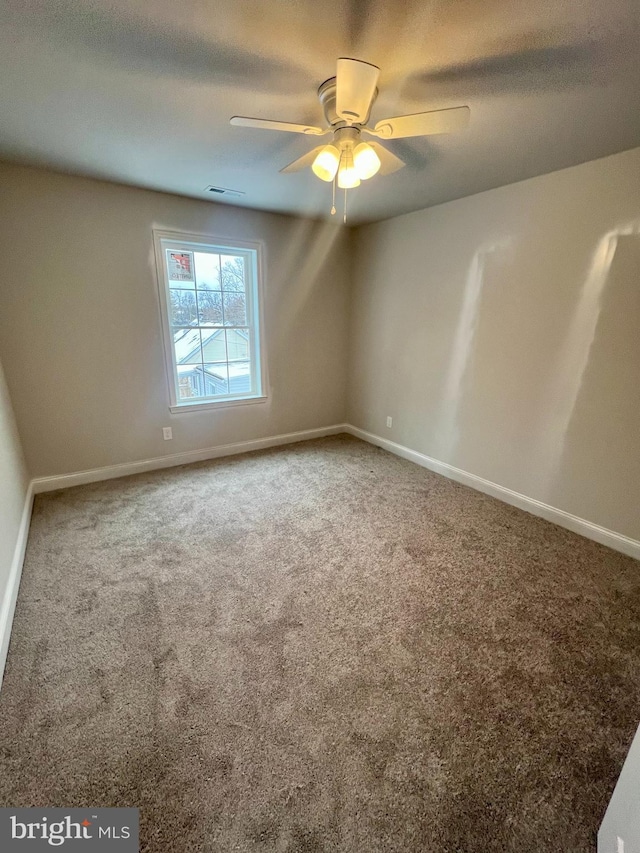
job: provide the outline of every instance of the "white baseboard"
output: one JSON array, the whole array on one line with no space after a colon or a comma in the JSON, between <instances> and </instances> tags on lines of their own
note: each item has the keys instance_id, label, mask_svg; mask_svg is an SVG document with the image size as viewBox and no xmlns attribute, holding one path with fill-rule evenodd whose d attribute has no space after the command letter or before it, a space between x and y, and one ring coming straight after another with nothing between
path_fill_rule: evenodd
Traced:
<instances>
[{"instance_id":1,"label":"white baseboard","mask_svg":"<svg viewBox=\"0 0 640 853\"><path fill-rule=\"evenodd\" d=\"M119 464L61 475L37 478L32 481L34 494L110 479L171 467L282 445L328 436L348 431L344 423L320 428L295 432L185 452L133 462Z\"/></svg>"},{"instance_id":2,"label":"white baseboard","mask_svg":"<svg viewBox=\"0 0 640 853\"><path fill-rule=\"evenodd\" d=\"M34 495L31 482L28 487L13 557L9 573L6 589L0 605L0 687L1 685L9 646L11 631L26 549Z\"/></svg>"},{"instance_id":3,"label":"white baseboard","mask_svg":"<svg viewBox=\"0 0 640 853\"><path fill-rule=\"evenodd\" d=\"M33 494L170 467L323 437L344 432L380 447L430 470L468 486L635 558L640 560L640 542L589 521L527 496L382 437L348 424L336 424L331 426L295 432L137 461L61 475L34 479L31 484ZM0 639L3 624L0 617ZM0 645L0 664L3 659Z\"/></svg>"},{"instance_id":4,"label":"white baseboard","mask_svg":"<svg viewBox=\"0 0 640 853\"><path fill-rule=\"evenodd\" d=\"M517 492L396 443L351 425L346 424L344 431L358 438L380 447L430 470L531 513L632 557L640 560L640 542Z\"/></svg>"}]
</instances>

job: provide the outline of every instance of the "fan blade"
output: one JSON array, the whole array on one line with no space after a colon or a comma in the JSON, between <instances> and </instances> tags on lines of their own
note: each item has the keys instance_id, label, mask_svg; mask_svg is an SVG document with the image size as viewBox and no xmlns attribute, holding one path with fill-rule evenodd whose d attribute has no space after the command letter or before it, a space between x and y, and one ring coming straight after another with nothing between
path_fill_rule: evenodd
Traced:
<instances>
[{"instance_id":1,"label":"fan blade","mask_svg":"<svg viewBox=\"0 0 640 853\"><path fill-rule=\"evenodd\" d=\"M347 121L363 124L368 120L370 109L376 94L376 87L380 71L377 66L358 60L347 58L338 58L337 63L336 86L336 111L339 117Z\"/></svg>"},{"instance_id":2,"label":"fan blade","mask_svg":"<svg viewBox=\"0 0 640 853\"><path fill-rule=\"evenodd\" d=\"M469 121L470 113L468 106L454 108L414 114L385 119L378 122L373 130L374 135L387 139L413 137L455 132L466 127Z\"/></svg>"},{"instance_id":3,"label":"fan blade","mask_svg":"<svg viewBox=\"0 0 640 853\"><path fill-rule=\"evenodd\" d=\"M289 173L296 172L311 166L319 152L326 146L320 145L289 164L280 170L281 173Z\"/></svg>"},{"instance_id":4,"label":"fan blade","mask_svg":"<svg viewBox=\"0 0 640 853\"><path fill-rule=\"evenodd\" d=\"M262 129L284 131L312 135L324 135L330 132L329 129L324 129L317 127L306 125L263 119L239 116L235 116L230 119L230 124L236 126L248 127Z\"/></svg>"},{"instance_id":5,"label":"fan blade","mask_svg":"<svg viewBox=\"0 0 640 853\"><path fill-rule=\"evenodd\" d=\"M390 174L398 170L406 165L403 160L398 157L381 144L376 142L367 142L374 150L382 163L378 174L382 176Z\"/></svg>"}]
</instances>

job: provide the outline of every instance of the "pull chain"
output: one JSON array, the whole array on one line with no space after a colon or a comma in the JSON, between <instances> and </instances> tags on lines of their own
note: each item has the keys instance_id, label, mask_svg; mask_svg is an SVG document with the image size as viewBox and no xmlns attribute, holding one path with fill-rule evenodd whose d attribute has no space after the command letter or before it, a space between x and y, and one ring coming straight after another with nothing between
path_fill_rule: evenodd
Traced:
<instances>
[{"instance_id":1,"label":"pull chain","mask_svg":"<svg viewBox=\"0 0 640 853\"><path fill-rule=\"evenodd\" d=\"M336 185L337 176L334 176L334 179L332 185L332 202L331 215L335 215L336 213L335 201Z\"/></svg>"},{"instance_id":2,"label":"pull chain","mask_svg":"<svg viewBox=\"0 0 640 853\"><path fill-rule=\"evenodd\" d=\"M346 224L347 220L347 190L345 187L344 194L344 208L343 223Z\"/></svg>"}]
</instances>

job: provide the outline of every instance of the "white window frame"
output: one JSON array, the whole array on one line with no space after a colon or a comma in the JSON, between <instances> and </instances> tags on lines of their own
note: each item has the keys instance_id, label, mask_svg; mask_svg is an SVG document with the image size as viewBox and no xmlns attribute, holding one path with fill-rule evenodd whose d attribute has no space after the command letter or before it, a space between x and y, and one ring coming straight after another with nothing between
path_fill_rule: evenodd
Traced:
<instances>
[{"instance_id":1,"label":"white window frame","mask_svg":"<svg viewBox=\"0 0 640 853\"><path fill-rule=\"evenodd\" d=\"M153 229L153 235L166 374L171 414L211 410L224 407L263 403L267 400L266 357L263 344L264 334L263 303L263 244L259 242L240 241L209 235ZM166 248L178 250L219 252L229 254L243 255L248 261L244 267L247 272L246 293L247 325L250 331L251 366L252 389L248 393L205 398L201 401L193 400L181 401L178 395L178 374L170 318L169 278L166 263Z\"/></svg>"}]
</instances>

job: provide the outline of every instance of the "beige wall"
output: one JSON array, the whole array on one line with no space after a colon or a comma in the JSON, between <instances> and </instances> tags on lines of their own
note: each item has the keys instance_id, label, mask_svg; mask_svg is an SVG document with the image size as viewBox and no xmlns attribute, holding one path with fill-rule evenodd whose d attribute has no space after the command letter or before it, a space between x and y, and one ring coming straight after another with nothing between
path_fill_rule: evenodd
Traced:
<instances>
[{"instance_id":1,"label":"beige wall","mask_svg":"<svg viewBox=\"0 0 640 853\"><path fill-rule=\"evenodd\" d=\"M4 626L3 621L4 611L2 605L6 603L5 594L16 548L28 486L28 477L3 370L0 363L0 678L6 650L3 645L9 638L3 635Z\"/></svg>"},{"instance_id":2,"label":"beige wall","mask_svg":"<svg viewBox=\"0 0 640 853\"><path fill-rule=\"evenodd\" d=\"M9 274L3 285L0 318L0 349L28 464L34 477L61 474L328 425L343 421L345 412L348 281L348 234L337 226L199 201L5 164L0 167L0 255ZM152 236L153 227L265 242L265 330L270 391L268 403L170 415L162 349ZM164 442L161 427L172 426L174 441Z\"/></svg>"},{"instance_id":3,"label":"beige wall","mask_svg":"<svg viewBox=\"0 0 640 853\"><path fill-rule=\"evenodd\" d=\"M346 419L364 429L629 536L640 539L640 396L636 387L640 364L640 150L636 150L356 230L351 236L331 225L218 205L14 166L0 166L0 252L12 274L3 280L0 350L31 475L54 475L338 423ZM151 236L152 227L265 241L267 267L265 321L271 394L268 404L170 416L164 371ZM160 429L171 424L175 439L164 443ZM395 418L391 431L384 426L387 414ZM344 382L349 348L349 388Z\"/></svg>"},{"instance_id":4,"label":"beige wall","mask_svg":"<svg viewBox=\"0 0 640 853\"><path fill-rule=\"evenodd\" d=\"M356 235L348 405L348 420L359 427L628 536L640 540L640 148L614 156L359 229ZM384 426L387 414L394 418L391 431Z\"/></svg>"}]
</instances>

